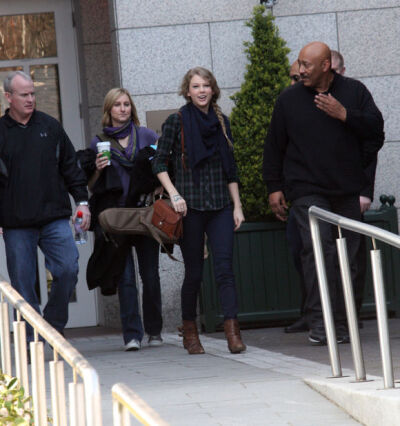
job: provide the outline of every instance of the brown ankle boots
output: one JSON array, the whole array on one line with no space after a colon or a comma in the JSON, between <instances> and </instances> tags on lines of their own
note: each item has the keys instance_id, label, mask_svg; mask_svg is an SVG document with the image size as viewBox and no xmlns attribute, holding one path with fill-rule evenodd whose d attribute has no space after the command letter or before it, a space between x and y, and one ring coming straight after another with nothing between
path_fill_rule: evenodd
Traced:
<instances>
[{"instance_id":1,"label":"brown ankle boots","mask_svg":"<svg viewBox=\"0 0 400 426\"><path fill-rule=\"evenodd\" d=\"M183 326L180 330L183 336L183 347L187 350L189 354L204 354L205 352L200 342L198 334L197 326L195 321L183 320Z\"/></svg>"},{"instance_id":2,"label":"brown ankle boots","mask_svg":"<svg viewBox=\"0 0 400 426\"><path fill-rule=\"evenodd\" d=\"M246 350L246 345L242 342L240 333L239 324L237 319L228 319L224 321L224 330L228 345L228 347L231 353L236 354Z\"/></svg>"}]
</instances>

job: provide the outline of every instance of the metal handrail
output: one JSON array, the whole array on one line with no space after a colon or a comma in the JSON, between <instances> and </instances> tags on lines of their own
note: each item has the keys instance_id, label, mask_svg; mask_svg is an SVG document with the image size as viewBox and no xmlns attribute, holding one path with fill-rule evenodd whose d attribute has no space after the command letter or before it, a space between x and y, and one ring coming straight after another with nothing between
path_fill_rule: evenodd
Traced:
<instances>
[{"instance_id":1,"label":"metal handrail","mask_svg":"<svg viewBox=\"0 0 400 426\"><path fill-rule=\"evenodd\" d=\"M0 317L1 359L3 372L12 376L10 357L8 307L4 298L17 310L17 319L14 323L14 332L16 359L16 375L20 380L27 394L29 389L27 368L25 323L21 319L21 315L34 328L35 341L31 343L32 369L32 383L35 388L33 398L38 403L35 407L35 416L40 416L39 407L46 417L46 408L39 398L45 398L45 392L40 388L44 386L44 367L43 343L38 340L38 333L53 347L54 359L50 366L52 388L52 398L53 412L56 406L61 424L66 424L65 406L61 406L64 398L65 405L65 398L63 384L63 363L58 360L58 354L72 367L74 383L70 383L70 401L72 409L79 410L83 409L82 398L85 402L86 426L102 426L102 418L100 386L97 372L81 354L59 333L43 319L41 315L33 309L9 283L1 280L0 285L1 304ZM76 418L71 424L82 424L81 412L76 411L70 415ZM77 374L83 379L83 390L81 383L77 383ZM48 424L39 419L35 424ZM42 386L37 385L38 381Z\"/></svg>"},{"instance_id":2,"label":"metal handrail","mask_svg":"<svg viewBox=\"0 0 400 426\"><path fill-rule=\"evenodd\" d=\"M341 228L359 233L372 238L373 246L371 253L371 260L379 338L385 389L394 387L393 368L388 325L388 320L385 296L380 250L376 250L376 239L395 247L400 248L400 236L374 226L338 215L312 205L309 209L309 219L322 307L333 377L342 377L342 373L331 306L318 220L324 221L338 226L339 236L337 240L338 254L342 280L352 351L357 381L366 381L365 369L358 328L358 322L355 305L345 238L341 237Z\"/></svg>"},{"instance_id":3,"label":"metal handrail","mask_svg":"<svg viewBox=\"0 0 400 426\"><path fill-rule=\"evenodd\" d=\"M138 421L147 426L168 426L168 424L149 406L134 392L129 387L122 383L118 383L112 386L113 412L113 422L114 426L125 426L130 425L129 414L132 414Z\"/></svg>"}]
</instances>

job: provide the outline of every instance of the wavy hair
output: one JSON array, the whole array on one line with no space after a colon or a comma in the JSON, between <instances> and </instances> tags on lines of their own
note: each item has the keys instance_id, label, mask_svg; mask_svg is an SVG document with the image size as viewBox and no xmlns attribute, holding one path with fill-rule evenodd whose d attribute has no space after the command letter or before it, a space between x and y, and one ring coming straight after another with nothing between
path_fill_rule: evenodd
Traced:
<instances>
[{"instance_id":1,"label":"wavy hair","mask_svg":"<svg viewBox=\"0 0 400 426\"><path fill-rule=\"evenodd\" d=\"M179 95L181 95L185 98L187 102L191 102L191 98L188 95L191 79L196 75L208 81L211 87L213 94L211 100L211 104L214 110L221 125L222 130L225 137L230 147L234 147L229 137L228 137L224 118L221 109L217 103L220 96L220 90L216 80L212 72L205 68L198 66L188 70L183 79L180 88Z\"/></svg>"},{"instance_id":2,"label":"wavy hair","mask_svg":"<svg viewBox=\"0 0 400 426\"><path fill-rule=\"evenodd\" d=\"M137 113L136 107L128 90L121 88L114 88L109 90L104 99L103 105L103 109L102 126L105 127L111 126L112 124L111 110L118 98L123 95L127 95L131 105L131 119L135 125L139 126L140 124Z\"/></svg>"}]
</instances>

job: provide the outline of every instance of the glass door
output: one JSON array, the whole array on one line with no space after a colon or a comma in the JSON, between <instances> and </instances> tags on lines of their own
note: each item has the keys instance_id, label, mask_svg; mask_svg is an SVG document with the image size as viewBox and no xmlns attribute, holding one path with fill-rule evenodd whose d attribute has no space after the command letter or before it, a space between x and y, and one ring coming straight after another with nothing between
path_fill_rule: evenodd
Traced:
<instances>
[{"instance_id":1,"label":"glass door","mask_svg":"<svg viewBox=\"0 0 400 426\"><path fill-rule=\"evenodd\" d=\"M36 108L49 114L60 121L77 150L85 148L83 122L80 116L80 99L79 70L77 60L77 51L73 21L71 0L15 0L8 2L0 2L0 114L2 115L8 106L4 96L2 81L11 70L22 70L31 76L34 82L36 95ZM68 327L83 327L97 324L97 312L96 293L88 291L85 278L87 261L92 251L92 243L90 239L87 244L79 247L80 257L79 264L80 268L78 284L74 295L70 303ZM47 302L52 279L51 274L45 269L43 254L38 250L38 268L37 279L42 309ZM0 249L0 274L8 279L3 241L1 238Z\"/></svg>"}]
</instances>

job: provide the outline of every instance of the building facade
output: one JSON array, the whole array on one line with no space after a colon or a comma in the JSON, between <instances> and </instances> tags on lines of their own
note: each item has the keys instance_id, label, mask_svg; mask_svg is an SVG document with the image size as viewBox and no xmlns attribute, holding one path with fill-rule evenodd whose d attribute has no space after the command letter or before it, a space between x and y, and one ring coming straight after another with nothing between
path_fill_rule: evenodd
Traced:
<instances>
[{"instance_id":1,"label":"building facade","mask_svg":"<svg viewBox=\"0 0 400 426\"><path fill-rule=\"evenodd\" d=\"M184 101L176 94L182 77L190 67L200 65L213 70L221 89L221 107L228 115L233 105L229 97L240 88L246 65L243 42L250 39L250 32L245 23L260 0L108 0L15 0L0 3L0 79L11 69L22 69L33 74L36 86L38 107L61 119L77 150L86 147L99 129L103 97L111 87L122 85L132 93L142 125L150 123L155 113L178 108ZM400 111L400 48L398 43L400 28L400 0L278 0L272 8L280 33L291 50L289 60L294 62L301 47L312 40L321 40L344 55L348 76L362 80L372 93L385 118L386 143L379 156L375 194L388 193L400 198L400 153L398 116ZM86 263L91 251L90 243L81 249L79 283L68 326L82 326L99 324L119 326L117 299L86 291L85 276ZM166 330L175 328L180 323L180 288L184 267L161 255L163 305ZM42 302L46 301L48 287L43 259L39 253L39 278ZM0 272L6 276L4 249L0 244ZM2 97L0 102L1 114L7 105Z\"/></svg>"}]
</instances>

